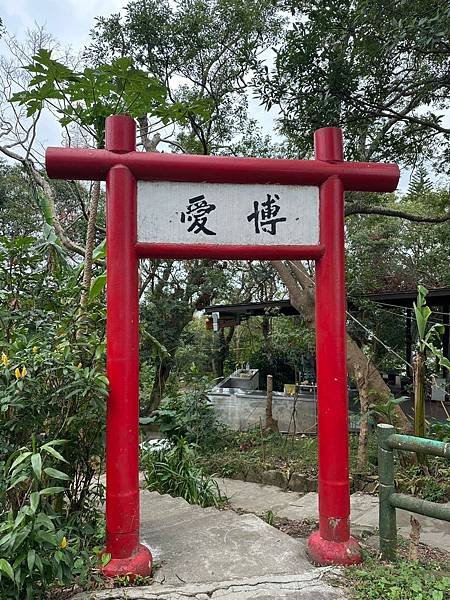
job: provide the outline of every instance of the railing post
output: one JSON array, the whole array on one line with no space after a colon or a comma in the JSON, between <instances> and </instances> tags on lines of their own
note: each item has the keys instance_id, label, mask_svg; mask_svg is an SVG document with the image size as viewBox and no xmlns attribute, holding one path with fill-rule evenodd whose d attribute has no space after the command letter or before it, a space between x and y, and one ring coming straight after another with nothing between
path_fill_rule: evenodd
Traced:
<instances>
[{"instance_id":1,"label":"railing post","mask_svg":"<svg viewBox=\"0 0 450 600\"><path fill-rule=\"evenodd\" d=\"M395 432L395 428L391 425L387 424L378 424L377 428L378 434L378 458L379 480L379 527L380 549L383 560L394 560L396 556L397 539L396 512L395 507L391 506L390 497L395 491L394 478L394 467L393 452L388 443L389 437Z\"/></svg>"}]
</instances>

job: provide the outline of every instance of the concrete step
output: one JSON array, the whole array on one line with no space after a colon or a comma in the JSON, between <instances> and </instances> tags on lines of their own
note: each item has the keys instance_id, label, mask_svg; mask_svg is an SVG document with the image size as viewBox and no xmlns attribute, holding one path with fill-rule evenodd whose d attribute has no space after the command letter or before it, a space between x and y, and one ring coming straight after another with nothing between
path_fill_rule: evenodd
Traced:
<instances>
[{"instance_id":1,"label":"concrete step","mask_svg":"<svg viewBox=\"0 0 450 600\"><path fill-rule=\"evenodd\" d=\"M265 576L244 578L239 581L233 580L201 584L189 584L176 586L163 586L156 583L151 586L106 590L80 594L75 596L74 600L120 599L135 600L273 600L341 600L350 597L340 589L331 586L324 582L323 577L325 573L323 569L314 569L299 575L291 575Z\"/></svg>"},{"instance_id":2,"label":"concrete step","mask_svg":"<svg viewBox=\"0 0 450 600\"><path fill-rule=\"evenodd\" d=\"M232 508L244 510L258 514L264 514L270 510L277 517L293 520L318 520L318 494L313 491L302 496L294 492L284 491L277 487L228 479L218 479L219 489L229 497ZM350 496L351 512L350 516L352 533L357 535L363 532L369 532L378 528L378 516L379 504L377 496L357 492ZM413 515L421 524L421 541L426 544L450 552L450 523L420 515ZM410 529L410 512L402 510L397 510L397 525L399 534L405 537L409 537Z\"/></svg>"},{"instance_id":3,"label":"concrete step","mask_svg":"<svg viewBox=\"0 0 450 600\"><path fill-rule=\"evenodd\" d=\"M145 491L141 491L141 541L151 549L156 564L153 586L97 591L76 596L77 600L97 600L105 598L126 599L205 600L213 598L219 600L337 600L345 597L341 591L322 580L325 570L312 567L306 558L303 541L292 538L272 527L252 513L240 515L230 510L204 509L188 504L183 500Z\"/></svg>"},{"instance_id":4,"label":"concrete step","mask_svg":"<svg viewBox=\"0 0 450 600\"><path fill-rule=\"evenodd\" d=\"M156 581L164 581L164 585L176 585L187 582L192 583L218 581L225 579L236 579L269 573L276 575L287 574L296 575L311 567L305 556L303 544L268 525L256 516L251 514L239 515L232 511L211 508L205 509L188 505L189 511L184 505L181 512L177 515L177 509L180 504L174 500L174 511L167 511L167 499L143 495L141 523L141 539L151 549L156 561L162 565L155 575ZM151 503L152 510L143 507L146 502ZM164 512L159 511L160 501Z\"/></svg>"}]
</instances>

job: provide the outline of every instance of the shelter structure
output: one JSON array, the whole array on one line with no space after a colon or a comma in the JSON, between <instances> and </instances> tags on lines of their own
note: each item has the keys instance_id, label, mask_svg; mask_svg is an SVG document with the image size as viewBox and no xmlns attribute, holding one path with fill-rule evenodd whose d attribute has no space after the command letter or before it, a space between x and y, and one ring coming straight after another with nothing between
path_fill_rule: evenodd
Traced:
<instances>
[{"instance_id":1,"label":"shelter structure","mask_svg":"<svg viewBox=\"0 0 450 600\"><path fill-rule=\"evenodd\" d=\"M387 308L398 307L404 308L405 316L405 357L407 368L407 372L410 376L411 372L410 365L412 361L413 329L414 315L413 306L417 296L417 290L407 290L403 291L385 291L369 294L364 297L378 304ZM444 287L429 289L427 296L427 305L435 311L434 320L436 319L444 325L444 332L442 340L443 353L445 357L450 358L450 286L444 286Z\"/></svg>"}]
</instances>

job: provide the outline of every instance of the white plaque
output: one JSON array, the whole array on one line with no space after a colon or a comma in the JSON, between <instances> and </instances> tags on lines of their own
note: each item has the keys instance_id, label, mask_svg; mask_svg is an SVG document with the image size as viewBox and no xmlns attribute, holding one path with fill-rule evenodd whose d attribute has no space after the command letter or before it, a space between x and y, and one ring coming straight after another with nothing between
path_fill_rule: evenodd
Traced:
<instances>
[{"instance_id":1,"label":"white plaque","mask_svg":"<svg viewBox=\"0 0 450 600\"><path fill-rule=\"evenodd\" d=\"M137 196L138 230L138 242L151 243L245 245L319 245L319 188L314 186L304 186L269 184L221 184L182 182L156 182L138 181Z\"/></svg>"}]
</instances>

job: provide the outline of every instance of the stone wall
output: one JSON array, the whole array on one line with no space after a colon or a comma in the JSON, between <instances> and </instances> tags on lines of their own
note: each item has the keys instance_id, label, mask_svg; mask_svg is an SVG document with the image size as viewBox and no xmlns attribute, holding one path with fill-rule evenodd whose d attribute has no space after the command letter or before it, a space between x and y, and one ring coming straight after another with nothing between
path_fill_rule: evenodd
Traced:
<instances>
[{"instance_id":1,"label":"stone wall","mask_svg":"<svg viewBox=\"0 0 450 600\"><path fill-rule=\"evenodd\" d=\"M257 391L244 391L232 389L226 389L221 391L211 390L208 395L214 407L218 420L234 430L246 430L259 425L261 420L264 427L265 421L266 393ZM309 394L300 394L296 402L293 397L281 393L273 392L273 417L277 420L280 432L294 432L294 420L296 433L309 432L315 432L317 406L314 396Z\"/></svg>"}]
</instances>

